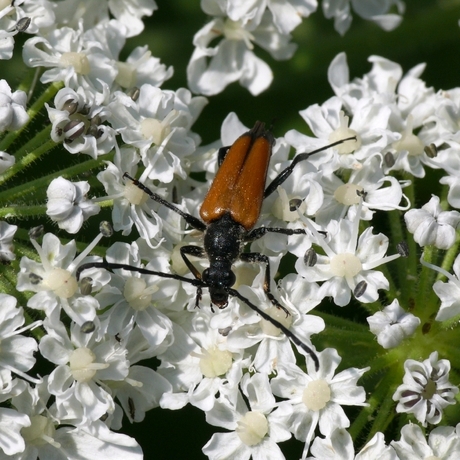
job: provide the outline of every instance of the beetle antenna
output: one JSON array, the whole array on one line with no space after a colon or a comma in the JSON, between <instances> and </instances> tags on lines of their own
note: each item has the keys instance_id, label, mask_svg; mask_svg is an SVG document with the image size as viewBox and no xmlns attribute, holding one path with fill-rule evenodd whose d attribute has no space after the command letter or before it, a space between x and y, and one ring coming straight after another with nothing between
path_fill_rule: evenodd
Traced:
<instances>
[{"instance_id":1,"label":"beetle antenna","mask_svg":"<svg viewBox=\"0 0 460 460\"><path fill-rule=\"evenodd\" d=\"M233 289L229 289L229 294L241 300L252 309L258 313L261 317L272 324L276 327L280 329L292 342L303 349L314 360L316 372L319 370L319 360L315 352L307 345L303 342L291 331L285 326L262 310L241 294L237 290Z\"/></svg>"},{"instance_id":2,"label":"beetle antenna","mask_svg":"<svg viewBox=\"0 0 460 460\"><path fill-rule=\"evenodd\" d=\"M196 286L199 291L204 287L209 287L206 283L200 279L194 278L188 278L175 274L171 274L123 264L114 263L110 263L106 261L100 262L92 262L80 265L76 271L75 275L78 282L82 272L87 269L94 268L102 268L110 270L122 269L133 272L137 272L142 274L158 276L163 278L174 279L182 282L186 282ZM241 300L264 319L280 329L292 342L303 349L313 360L315 364L315 369L319 371L319 359L314 351L285 326L262 310L241 294L236 289L229 289L228 294Z\"/></svg>"},{"instance_id":3,"label":"beetle antenna","mask_svg":"<svg viewBox=\"0 0 460 460\"><path fill-rule=\"evenodd\" d=\"M278 175L266 188L264 194L264 198L268 197L271 194L290 176L294 169L297 163L307 160L311 155L321 152L327 149L343 143L348 141L357 140L356 135L348 138L342 139L327 145L319 148L310 152L297 154L293 159L290 165L283 170Z\"/></svg>"},{"instance_id":4,"label":"beetle antenna","mask_svg":"<svg viewBox=\"0 0 460 460\"><path fill-rule=\"evenodd\" d=\"M139 267L132 266L124 264L112 263L105 261L102 262L92 262L84 264L78 267L75 274L77 281L78 281L82 272L87 269L94 268L103 268L109 270L121 269L133 272L137 272L142 274L158 276L164 278L173 279L184 282L187 282L199 288L207 287L206 283L204 283L201 279L193 278L193 279L184 277L176 274L160 272Z\"/></svg>"}]
</instances>

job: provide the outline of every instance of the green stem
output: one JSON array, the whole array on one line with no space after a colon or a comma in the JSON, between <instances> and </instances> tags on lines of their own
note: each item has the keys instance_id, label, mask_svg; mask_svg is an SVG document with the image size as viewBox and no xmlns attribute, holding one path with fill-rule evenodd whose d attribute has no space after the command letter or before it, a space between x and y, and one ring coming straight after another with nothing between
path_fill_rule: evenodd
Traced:
<instances>
[{"instance_id":1,"label":"green stem","mask_svg":"<svg viewBox=\"0 0 460 460\"><path fill-rule=\"evenodd\" d=\"M315 310L315 314L320 317L326 322L327 326L326 330L321 333L327 332L328 327L336 328L342 331L346 329L354 333L363 332L369 333L368 326L348 319L336 316L323 312Z\"/></svg>"},{"instance_id":2,"label":"green stem","mask_svg":"<svg viewBox=\"0 0 460 460\"><path fill-rule=\"evenodd\" d=\"M365 426L369 423L369 419L377 410L386 396L389 387L393 377L392 377L391 373L387 373L385 377L381 380L373 392L368 401L368 406L363 408L360 413L355 419L349 429L350 434L354 440L358 438L359 434L364 430ZM372 427L374 433L379 430L374 428L375 426L375 421Z\"/></svg>"},{"instance_id":3,"label":"green stem","mask_svg":"<svg viewBox=\"0 0 460 460\"><path fill-rule=\"evenodd\" d=\"M450 206L447 200L449 189L449 187L447 186L443 186L441 190L440 197L440 205L442 209L442 210L447 211L451 210Z\"/></svg>"},{"instance_id":4,"label":"green stem","mask_svg":"<svg viewBox=\"0 0 460 460\"><path fill-rule=\"evenodd\" d=\"M22 197L29 194L35 193L37 190L46 189L51 181L56 178L61 176L68 179L101 166L106 161L110 159L106 154L103 158L93 159L85 161L76 165L58 171L35 180L30 181L26 183L10 189L5 190L0 193L0 202L10 202L14 199Z\"/></svg>"},{"instance_id":5,"label":"green stem","mask_svg":"<svg viewBox=\"0 0 460 460\"><path fill-rule=\"evenodd\" d=\"M107 199L109 200L99 201L96 203L102 208L109 207L113 207L113 199Z\"/></svg>"},{"instance_id":6,"label":"green stem","mask_svg":"<svg viewBox=\"0 0 460 460\"><path fill-rule=\"evenodd\" d=\"M15 284L11 282L11 278L13 274L14 277L14 270L7 266L2 266L0 272L1 273L0 280L0 293L8 294L11 295L15 295L16 291ZM10 272L12 273L7 273Z\"/></svg>"},{"instance_id":7,"label":"green stem","mask_svg":"<svg viewBox=\"0 0 460 460\"><path fill-rule=\"evenodd\" d=\"M49 138L51 130L51 126L48 126L38 134L24 146L17 151L16 156L16 163L12 166L0 176L0 185L4 184L9 179L37 160L43 155L50 152L57 144Z\"/></svg>"},{"instance_id":8,"label":"green stem","mask_svg":"<svg viewBox=\"0 0 460 460\"><path fill-rule=\"evenodd\" d=\"M16 206L0 208L0 218L3 219L16 218L32 216L41 216L46 214L46 205L38 205L34 206Z\"/></svg>"},{"instance_id":9,"label":"green stem","mask_svg":"<svg viewBox=\"0 0 460 460\"><path fill-rule=\"evenodd\" d=\"M378 401L374 398L370 398L368 406L362 408L358 416L354 420L352 424L348 430L354 441L359 437L360 433L364 430L365 426L369 423L369 420L373 413L376 409L378 405Z\"/></svg>"},{"instance_id":10,"label":"green stem","mask_svg":"<svg viewBox=\"0 0 460 460\"><path fill-rule=\"evenodd\" d=\"M397 286L395 282L387 264L384 264L376 268L385 276L389 283L389 287L387 291L385 291L385 296L390 304L394 299L398 298L399 291ZM375 302L371 304L366 304L371 308L370 312L373 314L381 310L381 303ZM389 263L395 265L398 259L397 259ZM375 307L377 304L380 308L375 309L371 307Z\"/></svg>"},{"instance_id":11,"label":"green stem","mask_svg":"<svg viewBox=\"0 0 460 460\"><path fill-rule=\"evenodd\" d=\"M438 302L433 302L431 298L433 281L436 272L422 264L415 304L415 310L417 315L422 320L422 324L430 319L430 317L438 310ZM432 260L436 258L437 254L437 250L432 246L426 246L424 249L423 259L428 263L432 263Z\"/></svg>"},{"instance_id":12,"label":"green stem","mask_svg":"<svg viewBox=\"0 0 460 460\"><path fill-rule=\"evenodd\" d=\"M372 377L370 376L376 375L382 371L387 369L394 365L397 365L400 360L400 356L396 351L390 350L383 350L381 347L380 354L376 357L367 363L371 368L366 374L367 377Z\"/></svg>"},{"instance_id":13,"label":"green stem","mask_svg":"<svg viewBox=\"0 0 460 460\"><path fill-rule=\"evenodd\" d=\"M418 253L417 246L412 235L406 230L404 239L407 243L409 248L409 256L406 258L402 258L398 259L402 265L402 272L400 280L401 286L403 286L400 304L405 306L410 305L411 301L414 297L413 293L416 292L416 285L418 274ZM415 195L414 184L413 183L404 189L406 195L410 201L412 207L414 207Z\"/></svg>"},{"instance_id":14,"label":"green stem","mask_svg":"<svg viewBox=\"0 0 460 460\"><path fill-rule=\"evenodd\" d=\"M392 399L395 389L391 383L394 378L393 373L388 373L377 388L373 395L374 398L377 394L377 401L381 403L376 414L375 418L368 436L368 441L378 432L384 432L395 416L395 412L394 408L396 403Z\"/></svg>"},{"instance_id":15,"label":"green stem","mask_svg":"<svg viewBox=\"0 0 460 460\"><path fill-rule=\"evenodd\" d=\"M35 250L19 241L29 241L28 232L22 228L18 228L18 229L15 235L15 252L18 257L27 257L32 260L39 261L39 258Z\"/></svg>"},{"instance_id":16,"label":"green stem","mask_svg":"<svg viewBox=\"0 0 460 460\"><path fill-rule=\"evenodd\" d=\"M390 232L392 239L392 243L396 244L400 242L405 241L406 237L401 221L402 217L400 211L392 211L387 214L390 227ZM408 273L409 266L408 258L402 257L394 261L394 265L397 271L397 275L396 279L399 281L397 287L400 288L404 284L405 286L406 282ZM394 296L392 300L394 300Z\"/></svg>"},{"instance_id":17,"label":"green stem","mask_svg":"<svg viewBox=\"0 0 460 460\"><path fill-rule=\"evenodd\" d=\"M18 84L17 89L26 93L28 93L35 79L36 69L30 68L26 74L24 79Z\"/></svg>"},{"instance_id":18,"label":"green stem","mask_svg":"<svg viewBox=\"0 0 460 460\"><path fill-rule=\"evenodd\" d=\"M453 265L453 263L458 254L458 251L460 243L460 238L458 234L457 232L457 235L454 245L450 248L449 249L444 256L441 267L442 268L447 271L450 271ZM444 274L438 273L436 280L437 281L444 278Z\"/></svg>"},{"instance_id":19,"label":"green stem","mask_svg":"<svg viewBox=\"0 0 460 460\"><path fill-rule=\"evenodd\" d=\"M314 344L320 348L332 347L339 350L343 360L342 365L346 367L361 367L367 365L368 362L373 359L378 352L378 345L372 333L371 334L367 325L319 312L315 313L324 319L327 325L324 331L319 335L314 338Z\"/></svg>"}]
</instances>

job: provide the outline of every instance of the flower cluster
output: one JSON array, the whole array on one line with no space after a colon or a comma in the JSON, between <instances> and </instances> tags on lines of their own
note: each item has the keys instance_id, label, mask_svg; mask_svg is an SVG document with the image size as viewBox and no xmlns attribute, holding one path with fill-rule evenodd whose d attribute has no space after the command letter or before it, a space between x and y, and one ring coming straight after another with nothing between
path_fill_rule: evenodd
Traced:
<instances>
[{"instance_id":1,"label":"flower cluster","mask_svg":"<svg viewBox=\"0 0 460 460\"><path fill-rule=\"evenodd\" d=\"M197 234L207 226L196 217L227 146L249 130L233 112L222 121L221 138L205 146L193 127L208 100L198 94L215 95L237 80L255 96L265 90L274 78L268 65L254 53L256 44L276 59L290 59L295 49L290 33L317 8L317 1L202 1L202 10L212 18L194 37L194 49L187 70L190 89L162 90L173 71L141 45L121 60L126 40L143 31L143 18L158 8L153 0L132 0L128 2L22 0L3 8L1 58L11 58L16 33L31 33L23 48L23 61L43 84L43 94L29 102L38 82L29 77L17 92L0 80L0 217L1 298L0 326L0 456L16 458L143 458L139 442L120 432L124 419L139 424L155 406L176 411L189 404L203 411L208 424L228 430L214 434L202 450L211 459L285 458L279 444L293 437L299 443L302 459L366 459L449 458L460 451L460 419L455 407L458 397L460 286L459 228L460 224L459 90L437 91L422 81L423 64L404 72L400 65L377 55L369 58L373 68L361 78L350 79L345 52L337 55L329 66L328 79L335 96L300 112L307 134L292 130L274 140L267 169L267 190L255 232L247 234L247 252L231 267L236 277L227 301L218 303L208 289L209 265ZM404 6L400 0L369 1L322 2L324 12L342 35L351 24L351 9L389 31L399 23ZM428 179L436 169L444 191L417 209L415 181ZM29 165L60 149L55 168L28 178ZM41 218L45 226L26 225L28 216ZM35 136L24 143L19 134L37 129ZM128 240L112 242L113 229ZM290 274L282 267L288 260L295 260ZM100 222L98 236L90 235L96 222Z\"/></svg>"}]
</instances>

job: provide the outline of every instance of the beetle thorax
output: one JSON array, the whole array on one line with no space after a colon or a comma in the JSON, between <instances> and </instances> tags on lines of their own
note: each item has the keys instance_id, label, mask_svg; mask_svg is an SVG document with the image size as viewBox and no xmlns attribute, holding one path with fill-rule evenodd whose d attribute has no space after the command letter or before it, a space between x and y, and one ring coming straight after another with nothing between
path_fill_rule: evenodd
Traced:
<instances>
[{"instance_id":1,"label":"beetle thorax","mask_svg":"<svg viewBox=\"0 0 460 460\"><path fill-rule=\"evenodd\" d=\"M210 223L205 231L204 240L204 248L212 266L213 260L226 260L231 265L238 259L241 253L244 234L246 233L245 229L231 218L230 214L227 213L216 221Z\"/></svg>"}]
</instances>

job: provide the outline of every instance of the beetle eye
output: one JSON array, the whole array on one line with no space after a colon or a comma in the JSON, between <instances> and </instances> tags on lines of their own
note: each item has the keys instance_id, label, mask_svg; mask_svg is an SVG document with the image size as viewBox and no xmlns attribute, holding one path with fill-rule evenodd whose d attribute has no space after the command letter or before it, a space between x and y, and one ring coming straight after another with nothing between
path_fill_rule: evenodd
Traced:
<instances>
[{"instance_id":1,"label":"beetle eye","mask_svg":"<svg viewBox=\"0 0 460 460\"><path fill-rule=\"evenodd\" d=\"M233 271L229 271L228 274L226 281L226 283L225 283L228 288L232 287L235 283L236 281L236 277Z\"/></svg>"}]
</instances>

